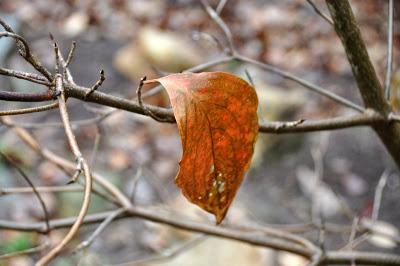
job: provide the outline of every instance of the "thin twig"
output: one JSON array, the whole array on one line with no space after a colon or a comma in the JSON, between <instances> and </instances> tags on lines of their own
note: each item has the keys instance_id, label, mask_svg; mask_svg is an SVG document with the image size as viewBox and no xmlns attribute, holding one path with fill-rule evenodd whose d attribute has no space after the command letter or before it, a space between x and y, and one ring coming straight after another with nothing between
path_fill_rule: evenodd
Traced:
<instances>
[{"instance_id":1,"label":"thin twig","mask_svg":"<svg viewBox=\"0 0 400 266\"><path fill-rule=\"evenodd\" d=\"M2 152L0 150L0 154L3 159L17 170L17 171L24 179L32 189L34 193L40 204L43 211L46 228L45 234L46 233L50 232L49 219L50 219L48 211L45 203L42 198L40 194L37 190L35 186L26 173L19 167L17 163L16 163L10 158Z\"/></svg>"},{"instance_id":2,"label":"thin twig","mask_svg":"<svg viewBox=\"0 0 400 266\"><path fill-rule=\"evenodd\" d=\"M314 4L312 0L306 0L311 6L316 13L320 16L326 21L330 24L333 25L333 21L332 20L329 16L325 14Z\"/></svg>"},{"instance_id":3,"label":"thin twig","mask_svg":"<svg viewBox=\"0 0 400 266\"><path fill-rule=\"evenodd\" d=\"M42 106L26 108L12 110L8 110L0 111L0 117L3 116L19 115L24 114L40 112L46 111L54 109L58 107L58 102L55 102L50 104Z\"/></svg>"},{"instance_id":4,"label":"thin twig","mask_svg":"<svg viewBox=\"0 0 400 266\"><path fill-rule=\"evenodd\" d=\"M202 242L207 239L207 235L202 234L189 240L184 242L184 243L177 246L178 247L173 247L163 251L159 254L156 254L145 258L133 261L122 263L114 264L111 266L127 266L142 265L152 263L160 263L171 259L193 248Z\"/></svg>"},{"instance_id":5,"label":"thin twig","mask_svg":"<svg viewBox=\"0 0 400 266\"><path fill-rule=\"evenodd\" d=\"M18 251L2 255L0 255L0 260L10 259L11 258L20 256L27 255L40 252L46 249L49 245L49 243L44 243L44 244L31 248L26 249L21 251Z\"/></svg>"},{"instance_id":6,"label":"thin twig","mask_svg":"<svg viewBox=\"0 0 400 266\"><path fill-rule=\"evenodd\" d=\"M166 224L189 231L198 232L225 238L233 239L255 245L268 247L287 251L304 256L311 259L315 253L310 250L269 237L266 238L253 233L248 233L204 223L193 222L183 219L179 219L173 214L160 213L159 209L153 210L148 207L144 208L136 206L129 209L125 216L120 216L119 218L130 216L135 217L139 217L156 222ZM400 255L386 254L370 252L344 251L326 251L322 264L344 264L349 263L353 260L360 264L371 265L400 265ZM24 223L6 222L0 220L0 228L8 228L23 231L40 231L44 229L44 224L40 222L32 223ZM71 217L50 221L51 229L63 228L68 227L75 221L76 217ZM84 224L98 223L107 218L112 212L107 212L87 215L84 220Z\"/></svg>"},{"instance_id":7,"label":"thin twig","mask_svg":"<svg viewBox=\"0 0 400 266\"><path fill-rule=\"evenodd\" d=\"M57 74L55 78L56 91L60 91L60 96L58 97L61 117L65 127L65 131L70 145L73 153L78 161L82 166L85 178L85 185L84 196L80 212L76 220L63 240L59 243L47 254L39 260L36 264L36 266L46 265L60 253L63 248L67 245L75 235L79 229L86 215L89 205L90 201L90 197L92 185L92 179L89 167L88 166L80 151L73 132L69 120L69 116L67 111L65 94L63 89L62 78L60 74Z\"/></svg>"},{"instance_id":8,"label":"thin twig","mask_svg":"<svg viewBox=\"0 0 400 266\"><path fill-rule=\"evenodd\" d=\"M392 73L393 62L392 64L393 56L393 21L394 5L393 0L388 0L388 5L387 36L387 60L386 71L384 87L385 96L387 100L390 100Z\"/></svg>"},{"instance_id":9,"label":"thin twig","mask_svg":"<svg viewBox=\"0 0 400 266\"><path fill-rule=\"evenodd\" d=\"M388 176L389 178L390 172L389 170L385 170L382 174L376 187L375 190L374 200L372 213L371 215L371 219L374 221L378 220L379 212L380 207L383 193L384 188L386 184Z\"/></svg>"},{"instance_id":10,"label":"thin twig","mask_svg":"<svg viewBox=\"0 0 400 266\"><path fill-rule=\"evenodd\" d=\"M237 60L257 66L260 68L278 75L290 80L296 82L306 88L325 96L343 105L353 109L359 112L364 112L366 109L354 103L349 100L327 90L319 86L312 84L307 81L292 74L288 72L282 70L271 65L263 63L259 61L240 55L236 55L235 57Z\"/></svg>"},{"instance_id":11,"label":"thin twig","mask_svg":"<svg viewBox=\"0 0 400 266\"><path fill-rule=\"evenodd\" d=\"M139 106L144 110L145 114L149 116L155 120L159 122L168 122L171 120L167 118L160 117L155 114L148 108L144 105L142 99L141 95L141 91L143 86L146 82L146 76L144 76L140 81L137 89L136 92ZM150 80L147 82L154 82L156 81Z\"/></svg>"},{"instance_id":12,"label":"thin twig","mask_svg":"<svg viewBox=\"0 0 400 266\"><path fill-rule=\"evenodd\" d=\"M351 252L353 249L353 245L357 232L359 221L360 220L359 217L355 217L353 220L351 233L350 234L348 243L349 243L348 248ZM353 259L351 262L351 266L356 266L355 262Z\"/></svg>"},{"instance_id":13,"label":"thin twig","mask_svg":"<svg viewBox=\"0 0 400 266\"><path fill-rule=\"evenodd\" d=\"M26 72L15 70L3 68L0 68L0 74L2 75L14 77L16 78L25 80L42 85L44 85L50 87L52 86L52 83L48 82L46 78L43 76L37 74Z\"/></svg>"},{"instance_id":14,"label":"thin twig","mask_svg":"<svg viewBox=\"0 0 400 266\"><path fill-rule=\"evenodd\" d=\"M31 54L29 46L27 42L24 38L17 34L10 32L0 32L0 39L3 37L7 37L14 38L15 40L23 45L24 53L24 57L28 57L32 55Z\"/></svg>"},{"instance_id":15,"label":"thin twig","mask_svg":"<svg viewBox=\"0 0 400 266\"><path fill-rule=\"evenodd\" d=\"M104 230L114 219L124 213L126 211L122 208L115 211L106 218L96 229L88 239L82 242L75 248L74 252L77 252L83 249L85 249L89 247L93 242Z\"/></svg>"},{"instance_id":16,"label":"thin twig","mask_svg":"<svg viewBox=\"0 0 400 266\"><path fill-rule=\"evenodd\" d=\"M354 240L356 236L358 228L359 221L360 221L359 217L355 217L353 220L350 234L348 243L350 244L349 246L349 250L353 250L353 246L351 244Z\"/></svg>"},{"instance_id":17,"label":"thin twig","mask_svg":"<svg viewBox=\"0 0 400 266\"><path fill-rule=\"evenodd\" d=\"M213 44L217 47L220 52L224 52L225 50L224 46L218 38L211 34L210 34L203 32L198 31L194 31L192 34L192 38L194 41L198 41L201 39L203 39Z\"/></svg>"},{"instance_id":18,"label":"thin twig","mask_svg":"<svg viewBox=\"0 0 400 266\"><path fill-rule=\"evenodd\" d=\"M74 40L71 44L71 45L67 58L65 62L64 68L67 69L72 61L72 59L73 59L76 47L76 43Z\"/></svg>"},{"instance_id":19,"label":"thin twig","mask_svg":"<svg viewBox=\"0 0 400 266\"><path fill-rule=\"evenodd\" d=\"M134 202L137 186L137 184L142 175L142 171L143 171L141 166L139 166L137 171L135 175L132 180L132 189L130 194L129 197L131 200L132 204L135 204L135 200Z\"/></svg>"},{"instance_id":20,"label":"thin twig","mask_svg":"<svg viewBox=\"0 0 400 266\"><path fill-rule=\"evenodd\" d=\"M222 57L224 58L217 59L188 69L183 72L196 72L204 70L219 64L225 64L235 59L232 57ZM81 126L94 123L98 123L109 117L116 112L120 111L120 109L115 109L107 112L99 116L94 118L76 121L70 121L75 126ZM22 125L12 121L12 124L25 127L26 128L32 128L55 127L61 127L64 125L61 123L49 123L45 124L37 123L33 124L25 123ZM162 90L164 88L160 85L142 94L142 99L153 96ZM21 111L9 111L2 113L0 110L0 116L4 115L21 114L25 113L21 108ZM26 111L27 113L31 112L42 111L40 108L39 110L33 109L33 110L29 109ZM57 105L54 108L58 106L58 103L54 103ZM44 111L49 109L43 109Z\"/></svg>"},{"instance_id":21,"label":"thin twig","mask_svg":"<svg viewBox=\"0 0 400 266\"><path fill-rule=\"evenodd\" d=\"M251 86L255 88L255 84L254 81L247 68L246 67L244 71L247 78Z\"/></svg>"},{"instance_id":22,"label":"thin twig","mask_svg":"<svg viewBox=\"0 0 400 266\"><path fill-rule=\"evenodd\" d=\"M87 97L99 88L105 80L105 74L103 68L100 72L100 76L98 81L97 79L97 81L86 94L85 97Z\"/></svg>"},{"instance_id":23,"label":"thin twig","mask_svg":"<svg viewBox=\"0 0 400 266\"><path fill-rule=\"evenodd\" d=\"M46 77L48 81L52 82L52 75L40 62L30 51L29 45L27 45L27 42L21 37L23 40L18 39L20 38L16 38L16 42L18 47L18 51L21 56L38 71L44 76ZM5 21L0 18L0 23L6 31L10 33L15 34L13 30Z\"/></svg>"},{"instance_id":24,"label":"thin twig","mask_svg":"<svg viewBox=\"0 0 400 266\"><path fill-rule=\"evenodd\" d=\"M344 105L360 112L362 112L366 109L340 96L326 90L321 87L312 84L304 80L289 73L272 66L246 57L238 54L237 53L234 47L232 34L229 28L226 24L220 17L212 8L209 4L207 0L200 0L209 15L220 27L223 31L228 41L229 47L229 54L233 56L237 60L255 65L265 70L269 71L296 82L307 88L312 90L336 101Z\"/></svg>"},{"instance_id":25,"label":"thin twig","mask_svg":"<svg viewBox=\"0 0 400 266\"><path fill-rule=\"evenodd\" d=\"M100 131L99 126L96 126L96 133L92 150L90 159L89 164L93 170L94 164L99 147L101 138L101 134Z\"/></svg>"},{"instance_id":26,"label":"thin twig","mask_svg":"<svg viewBox=\"0 0 400 266\"><path fill-rule=\"evenodd\" d=\"M372 235L368 232L366 232L357 237L350 242L349 241L346 245L339 249L340 250L349 250L350 248L354 249L362 243L369 239L371 236ZM354 250L353 250L349 252L354 252Z\"/></svg>"},{"instance_id":27,"label":"thin twig","mask_svg":"<svg viewBox=\"0 0 400 266\"><path fill-rule=\"evenodd\" d=\"M261 232L267 235L268 236L285 239L290 241L301 245L311 250L318 250L318 249L313 243L306 239L305 238L294 235L288 232L276 227L274 228L270 228L266 226L262 226L253 224L231 224L230 223L229 228L233 228L242 230L246 231Z\"/></svg>"},{"instance_id":28,"label":"thin twig","mask_svg":"<svg viewBox=\"0 0 400 266\"><path fill-rule=\"evenodd\" d=\"M236 51L236 50L233 43L233 37L231 32L229 28L216 11L212 8L208 2L208 0L200 0L206 11L211 18L211 19L215 21L217 25L221 28L225 35L228 43L229 48L227 52L228 52L229 55L235 55Z\"/></svg>"},{"instance_id":29,"label":"thin twig","mask_svg":"<svg viewBox=\"0 0 400 266\"><path fill-rule=\"evenodd\" d=\"M67 185L69 186L48 186L36 187L36 191L40 193L44 193L63 192L82 192L83 188L79 186L71 186ZM35 191L30 187L12 187L8 188L0 188L0 196L13 194L28 193L32 193Z\"/></svg>"},{"instance_id":30,"label":"thin twig","mask_svg":"<svg viewBox=\"0 0 400 266\"><path fill-rule=\"evenodd\" d=\"M45 159L54 164L58 167L64 170L69 170L76 171L76 163L67 160L61 157L49 150L41 147L41 146L28 131L20 127L16 127L12 125L11 119L7 117L2 117L4 118L0 118L3 124L11 126L16 133L21 139L25 143L32 149L40 155ZM116 187L106 179L100 175L96 173L92 173L92 176L95 182L102 187L107 191L119 202L119 206L124 207L129 207L131 204L129 199Z\"/></svg>"},{"instance_id":31,"label":"thin twig","mask_svg":"<svg viewBox=\"0 0 400 266\"><path fill-rule=\"evenodd\" d=\"M220 0L215 10L218 15L220 15L223 9L228 1L229 0Z\"/></svg>"},{"instance_id":32,"label":"thin twig","mask_svg":"<svg viewBox=\"0 0 400 266\"><path fill-rule=\"evenodd\" d=\"M60 52L60 50L58 44L55 39L53 35L50 33L49 35L51 40L53 43L53 47L55 55L55 71L56 73L60 73L61 71ZM56 88L57 90L57 85Z\"/></svg>"}]
</instances>

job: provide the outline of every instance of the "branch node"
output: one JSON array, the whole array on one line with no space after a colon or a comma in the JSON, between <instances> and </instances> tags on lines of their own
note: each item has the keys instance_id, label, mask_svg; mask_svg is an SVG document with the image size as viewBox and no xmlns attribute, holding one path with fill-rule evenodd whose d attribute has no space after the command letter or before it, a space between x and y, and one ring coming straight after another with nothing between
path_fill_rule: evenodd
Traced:
<instances>
[{"instance_id":1,"label":"branch node","mask_svg":"<svg viewBox=\"0 0 400 266\"><path fill-rule=\"evenodd\" d=\"M83 171L83 167L84 159L81 154L76 158L76 169L73 176L70 179L67 183L67 185L75 183L78 178Z\"/></svg>"}]
</instances>

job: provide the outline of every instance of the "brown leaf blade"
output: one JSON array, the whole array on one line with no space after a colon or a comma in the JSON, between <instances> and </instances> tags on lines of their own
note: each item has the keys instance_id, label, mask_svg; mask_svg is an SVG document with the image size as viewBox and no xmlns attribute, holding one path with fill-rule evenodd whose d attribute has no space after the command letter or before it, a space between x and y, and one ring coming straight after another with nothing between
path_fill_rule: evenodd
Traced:
<instances>
[{"instance_id":1,"label":"brown leaf blade","mask_svg":"<svg viewBox=\"0 0 400 266\"><path fill-rule=\"evenodd\" d=\"M222 72L206 72L202 73L191 73L175 74L157 79L167 90L178 126L180 132L183 149L183 154L180 163L180 169L175 181L188 200L215 215L217 224L223 220L249 166L253 152L255 140L258 132L258 123L257 112L258 100L254 88L243 80L231 74Z\"/></svg>"}]
</instances>

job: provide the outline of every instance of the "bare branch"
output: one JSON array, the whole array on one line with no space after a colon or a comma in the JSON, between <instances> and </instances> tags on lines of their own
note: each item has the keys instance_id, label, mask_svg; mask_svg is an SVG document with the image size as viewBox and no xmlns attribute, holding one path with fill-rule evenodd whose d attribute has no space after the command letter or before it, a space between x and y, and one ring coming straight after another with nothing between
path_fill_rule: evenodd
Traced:
<instances>
[{"instance_id":1,"label":"bare branch","mask_svg":"<svg viewBox=\"0 0 400 266\"><path fill-rule=\"evenodd\" d=\"M69 242L75 235L78 231L81 225L88 210L92 185L92 178L89 167L87 164L80 151L71 127L67 110L62 78L60 74L57 74L55 78L56 91L61 91L58 99L60 110L61 117L64 124L66 134L73 153L78 161L82 166L85 178L85 187L82 206L78 216L76 220L67 234L60 243L55 246L51 251L39 260L36 264L38 266L47 265L54 257L58 255L61 251Z\"/></svg>"},{"instance_id":2,"label":"bare branch","mask_svg":"<svg viewBox=\"0 0 400 266\"><path fill-rule=\"evenodd\" d=\"M344 48L354 76L366 107L373 109L380 113L386 117L391 113L391 108L386 100L384 96L383 90L371 61L364 41L348 0L326 0L328 7L335 25L335 30L340 38ZM386 127L374 126L373 128L376 132L398 166L400 167L400 125L396 123L390 123Z\"/></svg>"},{"instance_id":3,"label":"bare branch","mask_svg":"<svg viewBox=\"0 0 400 266\"><path fill-rule=\"evenodd\" d=\"M49 245L48 243L45 243L36 247L31 248L20 251L18 251L2 255L0 255L0 260L10 259L11 258L19 256L27 255L40 252L46 249Z\"/></svg>"},{"instance_id":4,"label":"bare branch","mask_svg":"<svg viewBox=\"0 0 400 266\"><path fill-rule=\"evenodd\" d=\"M25 80L35 83L47 86L49 87L53 85L49 82L47 80L45 77L37 74L25 72L14 70L4 68L0 68L0 74L2 75L9 76Z\"/></svg>"},{"instance_id":5,"label":"bare branch","mask_svg":"<svg viewBox=\"0 0 400 266\"><path fill-rule=\"evenodd\" d=\"M379 211L381 203L384 188L386 185L387 179L389 176L391 171L385 170L382 174L377 185L375 189L374 201L372 213L371 218L374 222L375 221L377 220L379 215Z\"/></svg>"},{"instance_id":6,"label":"bare branch","mask_svg":"<svg viewBox=\"0 0 400 266\"><path fill-rule=\"evenodd\" d=\"M169 260L183 253L184 252L189 250L204 241L207 237L207 236L202 234L198 236L191 239L176 247L173 247L161 252L160 254L157 254L141 259L124 263L120 263L112 266L124 266L122 265L130 266L148 264L154 262L159 263L164 261Z\"/></svg>"},{"instance_id":7,"label":"bare branch","mask_svg":"<svg viewBox=\"0 0 400 266\"><path fill-rule=\"evenodd\" d=\"M45 159L54 164L62 169L66 169L74 171L76 170L76 163L67 160L61 157L49 150L41 147L41 146L28 131L20 127L13 126L11 119L7 117L0 117L1 122L6 125L10 126L25 143L32 149L40 155ZM116 187L106 179L100 175L96 173L92 173L93 180L111 194L119 202L120 206L125 207L129 207L131 204L129 199Z\"/></svg>"},{"instance_id":8,"label":"bare branch","mask_svg":"<svg viewBox=\"0 0 400 266\"><path fill-rule=\"evenodd\" d=\"M18 48L19 54L38 71L44 76L46 77L48 81L52 81L52 75L40 62L30 51L29 45L27 43L25 39L20 36L18 38L17 36L10 26L4 21L0 18L0 23L7 32L13 34L17 44ZM13 36L8 36L11 37Z\"/></svg>"},{"instance_id":9,"label":"bare branch","mask_svg":"<svg viewBox=\"0 0 400 266\"><path fill-rule=\"evenodd\" d=\"M337 129L365 125L373 125L377 123L388 121L383 117L368 109L365 114L349 117L334 118L330 120L322 120L314 122L310 121L305 121L301 123L296 123L290 122L286 124L281 122L268 122L260 123L260 132L273 133L285 133L302 132ZM143 104L144 108L137 103L121 98L95 91L86 100L86 101L100 104L140 114L144 115L148 115L145 109L149 110L158 117L164 119L164 122L175 122L172 110ZM84 100L84 94L88 89L82 87L66 84L66 92L68 96Z\"/></svg>"},{"instance_id":10,"label":"bare branch","mask_svg":"<svg viewBox=\"0 0 400 266\"><path fill-rule=\"evenodd\" d=\"M225 238L232 239L248 243L253 245L273 248L290 252L312 259L316 253L312 251L291 243L270 237L264 237L253 232L248 233L224 227L195 222L188 221L184 219L177 219L175 214L160 213L159 209L153 210L150 208L135 207L131 206L125 214L118 217L119 218L130 216L135 217L139 217L156 222L170 225L181 229L198 232ZM321 264L349 264L353 259L356 263L364 265L400 265L400 256L396 255L370 252L344 251L327 251ZM40 222L34 223L20 223L0 221L0 228L5 228L23 231L40 231L44 229L44 224ZM95 223L101 222L109 216L113 211L87 215L84 220L84 224ZM77 219L73 217L50 221L50 225L51 229L62 228L68 227Z\"/></svg>"},{"instance_id":11,"label":"bare branch","mask_svg":"<svg viewBox=\"0 0 400 266\"><path fill-rule=\"evenodd\" d=\"M332 19L325 14L316 6L312 0L306 0L311 6L316 13L320 16L326 21L330 24L333 25L333 23Z\"/></svg>"},{"instance_id":12,"label":"bare branch","mask_svg":"<svg viewBox=\"0 0 400 266\"><path fill-rule=\"evenodd\" d=\"M0 117L3 116L18 115L31 113L40 112L46 111L54 109L58 107L58 102L55 102L50 104L42 106L27 108L25 108L13 110L0 111Z\"/></svg>"},{"instance_id":13,"label":"bare branch","mask_svg":"<svg viewBox=\"0 0 400 266\"><path fill-rule=\"evenodd\" d=\"M74 40L71 45L70 50L67 57L64 67L66 69L68 68L74 56L76 47L76 43Z\"/></svg>"},{"instance_id":14,"label":"bare branch","mask_svg":"<svg viewBox=\"0 0 400 266\"><path fill-rule=\"evenodd\" d=\"M388 0L388 12L387 33L387 60L386 71L384 88L385 96L387 100L390 100L391 84L392 76L392 72L393 62L392 64L393 56L393 20L394 6L393 0Z\"/></svg>"},{"instance_id":15,"label":"bare branch","mask_svg":"<svg viewBox=\"0 0 400 266\"><path fill-rule=\"evenodd\" d=\"M295 82L301 85L306 88L325 96L343 105L353 109L359 112L364 112L365 110L364 108L342 97L323 88L316 85L312 84L307 81L296 76L288 72L282 70L271 65L263 63L247 57L240 55L236 55L236 59L242 62L248 63L259 67L260 68L278 75Z\"/></svg>"},{"instance_id":16,"label":"bare branch","mask_svg":"<svg viewBox=\"0 0 400 266\"><path fill-rule=\"evenodd\" d=\"M77 186L72 186L69 185L65 186L52 186L36 187L36 191L40 193L64 192L82 192L84 188ZM29 193L33 193L33 189L30 187L13 187L9 188L0 188L0 196L12 194Z\"/></svg>"},{"instance_id":17,"label":"bare branch","mask_svg":"<svg viewBox=\"0 0 400 266\"><path fill-rule=\"evenodd\" d=\"M200 0L206 11L211 18L211 19L215 21L216 23L222 30L227 39L229 48L228 51L229 55L235 55L236 51L236 50L233 43L233 37L231 32L229 28L226 24L220 17L218 13L212 8L208 2L208 0Z\"/></svg>"},{"instance_id":18,"label":"bare branch","mask_svg":"<svg viewBox=\"0 0 400 266\"><path fill-rule=\"evenodd\" d=\"M86 94L85 97L89 96L89 95L95 91L101 86L105 79L105 74L103 68L100 72L100 77L99 79L91 88Z\"/></svg>"},{"instance_id":19,"label":"bare branch","mask_svg":"<svg viewBox=\"0 0 400 266\"><path fill-rule=\"evenodd\" d=\"M12 32L0 32L0 39L3 37L7 37L14 38L16 42L20 43L23 45L24 57L28 57L32 55L31 54L29 46L27 42L24 38L19 35Z\"/></svg>"},{"instance_id":20,"label":"bare branch","mask_svg":"<svg viewBox=\"0 0 400 266\"><path fill-rule=\"evenodd\" d=\"M46 228L45 234L46 233L48 233L50 229L49 222L50 217L49 216L46 205L43 200L39 192L37 191L35 186L28 176L15 162L2 152L0 150L0 156L8 163L15 168L18 172L25 180L31 188L33 191L40 204L43 211Z\"/></svg>"},{"instance_id":21,"label":"bare branch","mask_svg":"<svg viewBox=\"0 0 400 266\"><path fill-rule=\"evenodd\" d=\"M218 15L220 14L228 1L229 0L220 0L218 4L218 5L215 10Z\"/></svg>"},{"instance_id":22,"label":"bare branch","mask_svg":"<svg viewBox=\"0 0 400 266\"><path fill-rule=\"evenodd\" d=\"M114 219L124 213L126 211L122 208L115 211L111 214L101 223L99 227L96 228L96 229L90 237L86 240L82 242L75 248L75 252L77 252L81 250L89 247L93 242L104 230Z\"/></svg>"},{"instance_id":23,"label":"bare branch","mask_svg":"<svg viewBox=\"0 0 400 266\"><path fill-rule=\"evenodd\" d=\"M16 92L4 91L0 91L0 100L8 101L29 102L39 102L48 101L56 99L56 96L54 92L55 91L49 90L45 92L33 93Z\"/></svg>"},{"instance_id":24,"label":"bare branch","mask_svg":"<svg viewBox=\"0 0 400 266\"><path fill-rule=\"evenodd\" d=\"M149 109L145 106L143 104L141 95L141 91L144 84L148 84L150 83L157 82L156 80L152 80L146 81L146 76L144 76L140 81L137 89L136 92L139 106L144 110L146 115L149 116L155 120L159 122L169 122L169 118L164 118L160 117L155 114Z\"/></svg>"}]
</instances>

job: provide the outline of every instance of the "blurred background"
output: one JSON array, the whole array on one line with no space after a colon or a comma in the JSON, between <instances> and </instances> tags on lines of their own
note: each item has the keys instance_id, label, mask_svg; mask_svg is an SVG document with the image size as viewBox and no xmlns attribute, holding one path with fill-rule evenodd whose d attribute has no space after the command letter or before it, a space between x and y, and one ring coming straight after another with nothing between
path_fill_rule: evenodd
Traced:
<instances>
[{"instance_id":1,"label":"blurred background","mask_svg":"<svg viewBox=\"0 0 400 266\"><path fill-rule=\"evenodd\" d=\"M102 68L107 78L99 91L132 99L141 76L153 78L187 69L222 56L227 43L223 33L196 0L107 0L103 1L77 0L0 0L0 17L28 40L35 54L51 69L54 65L53 49L48 33L55 35L65 56L73 40L78 45L70 69L76 84L89 87L95 83ZM226 223L289 226L313 241L318 241L319 230L311 225L313 201L318 200L325 222L350 227L355 217L371 217L375 189L383 173L387 175L378 219L383 221L380 229L397 239L400 225L400 176L392 160L373 131L365 127L318 133L273 135L261 134L258 139L252 165L227 216ZM332 26L315 13L305 0L264 1L227 0L220 14L231 30L238 52L251 58L276 66L360 104L361 99L341 44ZM212 217L185 200L174 183L181 151L181 144L176 125L159 123L149 118L119 110L97 123L87 123L74 128L81 149L95 171L107 177L140 206L156 206L199 221L213 221ZM154 254L160 254L191 238L192 234L138 219L128 218L113 222L88 249L71 254L76 246L93 232L95 225L84 226L67 251L51 265L131 265ZM299 85L253 66L232 62L212 68L233 73L247 80L246 71L251 75L260 101L259 116L261 121L276 120L318 119L353 114L353 111L303 88ZM301 257L208 236L190 249L164 261L145 261L140 265L307 265ZM362 31L371 59L382 82L385 74L387 43L387 1L380 0L350 1ZM70 178L65 173L40 157L24 145L9 128L0 125L0 149L23 167L37 186L65 185ZM22 222L43 221L42 211L34 195L28 194L3 195L1 188L27 186L25 182L5 161L0 161L0 219ZM67 158L72 159L57 110L13 117L15 123L24 124L43 146ZM82 193L64 192L42 194L52 218L75 216L80 209ZM43 242L44 236L0 229L0 255L36 246ZM394 63L393 67L392 104L398 112L400 73L398 62L400 42L399 22L400 8L395 0ZM2 38L0 42L0 64L7 68L34 72L16 53L14 42ZM70 99L68 105L72 121L94 118L108 112L109 108ZM356 247L360 250L400 252L395 240L373 236ZM35 84L0 76L0 90L32 92L44 90ZM339 249L347 244L350 234L348 230L326 230L325 244L328 249ZM0 265L33 265L40 253L0 261ZM93 194L90 213L113 209L113 205ZM169 102L165 92L144 99L146 103L168 107ZM1 102L1 110L29 106L33 104ZM56 230L49 235L55 242L65 236L66 230ZM317 0L315 4L328 15L324 1ZM321 193L314 194L316 177L322 179L319 183ZM209 2L214 8L220 1L213 0Z\"/></svg>"}]
</instances>

